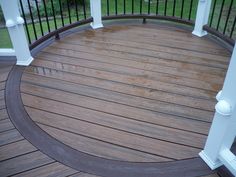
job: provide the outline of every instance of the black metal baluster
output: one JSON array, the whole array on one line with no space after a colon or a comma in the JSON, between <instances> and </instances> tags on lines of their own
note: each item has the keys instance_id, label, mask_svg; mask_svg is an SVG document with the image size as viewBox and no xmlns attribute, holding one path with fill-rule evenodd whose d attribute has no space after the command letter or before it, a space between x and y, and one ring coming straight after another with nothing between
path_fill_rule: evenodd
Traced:
<instances>
[{"instance_id":1,"label":"black metal baluster","mask_svg":"<svg viewBox=\"0 0 236 177\"><path fill-rule=\"evenodd\" d=\"M159 8L159 0L157 0L156 5L156 15L157 15L159 11L158 12Z\"/></svg>"},{"instance_id":2,"label":"black metal baluster","mask_svg":"<svg viewBox=\"0 0 236 177\"><path fill-rule=\"evenodd\" d=\"M75 4L76 14L76 18L78 22L79 20L78 7L78 5L77 0L75 0Z\"/></svg>"},{"instance_id":3,"label":"black metal baluster","mask_svg":"<svg viewBox=\"0 0 236 177\"><path fill-rule=\"evenodd\" d=\"M42 36L44 36L44 31L43 30L41 18L39 10L39 8L37 0L35 0L37 12L38 17L40 26L40 28Z\"/></svg>"},{"instance_id":4,"label":"black metal baluster","mask_svg":"<svg viewBox=\"0 0 236 177\"><path fill-rule=\"evenodd\" d=\"M234 31L236 23L236 15L234 19L234 20L230 34L230 38L232 38Z\"/></svg>"},{"instance_id":5,"label":"black metal baluster","mask_svg":"<svg viewBox=\"0 0 236 177\"><path fill-rule=\"evenodd\" d=\"M117 1L117 0L115 0L115 13L117 16L118 12Z\"/></svg>"},{"instance_id":6,"label":"black metal baluster","mask_svg":"<svg viewBox=\"0 0 236 177\"><path fill-rule=\"evenodd\" d=\"M190 3L190 9L189 7L190 11L189 9L189 15L188 20L191 20L192 12L193 0L191 0Z\"/></svg>"},{"instance_id":7,"label":"black metal baluster","mask_svg":"<svg viewBox=\"0 0 236 177\"><path fill-rule=\"evenodd\" d=\"M84 18L85 20L87 18L86 11L86 4L85 0L83 0L83 6Z\"/></svg>"},{"instance_id":8,"label":"black metal baluster","mask_svg":"<svg viewBox=\"0 0 236 177\"><path fill-rule=\"evenodd\" d=\"M142 14L142 0L140 0L140 14Z\"/></svg>"},{"instance_id":9,"label":"black metal baluster","mask_svg":"<svg viewBox=\"0 0 236 177\"><path fill-rule=\"evenodd\" d=\"M62 26L64 26L64 21L62 9L61 2L61 0L59 0L59 4L60 12L61 16Z\"/></svg>"},{"instance_id":10,"label":"black metal baluster","mask_svg":"<svg viewBox=\"0 0 236 177\"><path fill-rule=\"evenodd\" d=\"M37 34L36 30L33 16L30 3L29 0L27 0L27 2L29 10L32 23L34 33L36 41L38 38L37 39Z\"/></svg>"},{"instance_id":11,"label":"black metal baluster","mask_svg":"<svg viewBox=\"0 0 236 177\"><path fill-rule=\"evenodd\" d=\"M124 12L125 15L126 13L126 0L123 0Z\"/></svg>"},{"instance_id":12,"label":"black metal baluster","mask_svg":"<svg viewBox=\"0 0 236 177\"><path fill-rule=\"evenodd\" d=\"M134 14L134 0L132 0L132 14Z\"/></svg>"},{"instance_id":13,"label":"black metal baluster","mask_svg":"<svg viewBox=\"0 0 236 177\"><path fill-rule=\"evenodd\" d=\"M44 10L46 18L46 19L48 30L49 33L51 31L48 18L48 13L47 13L45 0L43 0Z\"/></svg>"},{"instance_id":14,"label":"black metal baluster","mask_svg":"<svg viewBox=\"0 0 236 177\"><path fill-rule=\"evenodd\" d=\"M176 0L174 0L173 5L172 17L173 16L175 16L175 12L176 4Z\"/></svg>"},{"instance_id":15,"label":"black metal baluster","mask_svg":"<svg viewBox=\"0 0 236 177\"><path fill-rule=\"evenodd\" d=\"M233 2L233 0L231 0L229 8L227 15L225 24L223 32L223 34L225 34L228 23L228 22L232 8Z\"/></svg>"},{"instance_id":16,"label":"black metal baluster","mask_svg":"<svg viewBox=\"0 0 236 177\"><path fill-rule=\"evenodd\" d=\"M109 7L110 9L109 4L109 0L107 0L107 16L109 16Z\"/></svg>"},{"instance_id":17,"label":"black metal baluster","mask_svg":"<svg viewBox=\"0 0 236 177\"><path fill-rule=\"evenodd\" d=\"M183 17L184 4L185 0L182 0L181 11L181 20Z\"/></svg>"},{"instance_id":18,"label":"black metal baluster","mask_svg":"<svg viewBox=\"0 0 236 177\"><path fill-rule=\"evenodd\" d=\"M55 11L54 7L53 0L51 0L51 5L53 14L54 24L56 30L57 28L57 24L56 20Z\"/></svg>"},{"instance_id":19,"label":"black metal baluster","mask_svg":"<svg viewBox=\"0 0 236 177\"><path fill-rule=\"evenodd\" d=\"M220 12L218 20L216 29L218 30L219 29L219 25L220 23L222 14L225 1L226 0L223 0L221 6Z\"/></svg>"},{"instance_id":20,"label":"black metal baluster","mask_svg":"<svg viewBox=\"0 0 236 177\"><path fill-rule=\"evenodd\" d=\"M150 4L151 2L150 1L152 0L148 0L148 14L150 14Z\"/></svg>"},{"instance_id":21,"label":"black metal baluster","mask_svg":"<svg viewBox=\"0 0 236 177\"><path fill-rule=\"evenodd\" d=\"M69 18L69 23L71 24L72 23L71 16L70 8L70 4L69 0L67 0L67 6Z\"/></svg>"},{"instance_id":22,"label":"black metal baluster","mask_svg":"<svg viewBox=\"0 0 236 177\"><path fill-rule=\"evenodd\" d=\"M213 4L212 15L211 14L210 24L210 28L212 25L214 16L215 12L215 11L217 0L215 0Z\"/></svg>"},{"instance_id":23,"label":"black metal baluster","mask_svg":"<svg viewBox=\"0 0 236 177\"><path fill-rule=\"evenodd\" d=\"M164 16L166 16L167 12L167 4L168 0L165 0L165 5L164 12Z\"/></svg>"},{"instance_id":24,"label":"black metal baluster","mask_svg":"<svg viewBox=\"0 0 236 177\"><path fill-rule=\"evenodd\" d=\"M31 38L29 32L28 26L25 14L24 9L22 2L22 0L20 0L20 5L23 17L25 24L26 31L29 43L30 45L31 43Z\"/></svg>"}]
</instances>

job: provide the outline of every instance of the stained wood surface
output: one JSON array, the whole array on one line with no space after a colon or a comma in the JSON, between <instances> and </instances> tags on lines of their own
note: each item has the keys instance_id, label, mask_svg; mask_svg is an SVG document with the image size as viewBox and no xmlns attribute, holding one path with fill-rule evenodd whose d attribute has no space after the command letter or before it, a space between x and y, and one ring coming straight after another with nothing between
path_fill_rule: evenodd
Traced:
<instances>
[{"instance_id":1,"label":"stained wood surface","mask_svg":"<svg viewBox=\"0 0 236 177\"><path fill-rule=\"evenodd\" d=\"M0 80L1 78L0 85L0 177L12 176L37 177L49 176L53 176L57 177L59 176L64 177L70 175L79 174L79 172L68 167L62 164L57 162L41 152L23 137L18 130L14 126L9 118L5 102L5 86L8 75L11 69L14 62L8 61L4 61L4 62L0 60Z\"/></svg>"},{"instance_id":2,"label":"stained wood surface","mask_svg":"<svg viewBox=\"0 0 236 177\"><path fill-rule=\"evenodd\" d=\"M38 54L31 66L27 67L22 77L21 94L25 108L32 119L44 130L52 136L77 150L97 156L110 159L137 162L157 162L172 161L197 157L205 142L214 113L215 95L221 89L231 53L208 39L194 37L187 31L177 29L173 27L166 28L155 26L137 25L135 26L117 26L107 27L95 31L88 30L74 34L54 43Z\"/></svg>"}]
</instances>

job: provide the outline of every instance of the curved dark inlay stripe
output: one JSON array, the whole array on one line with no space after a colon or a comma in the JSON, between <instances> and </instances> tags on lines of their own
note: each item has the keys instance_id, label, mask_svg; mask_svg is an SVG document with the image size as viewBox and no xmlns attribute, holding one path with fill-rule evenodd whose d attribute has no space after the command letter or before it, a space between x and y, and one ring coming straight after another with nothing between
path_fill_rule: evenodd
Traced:
<instances>
[{"instance_id":1,"label":"curved dark inlay stripe","mask_svg":"<svg viewBox=\"0 0 236 177\"><path fill-rule=\"evenodd\" d=\"M81 152L70 147L57 140L42 130L39 126L34 123L27 113L22 102L20 91L21 76L22 76L25 67L18 66L14 66L9 76L6 86L6 103L10 119L23 136L41 151L56 160L77 170L102 176L107 177L155 177L159 176L166 177L172 176L179 177L190 177L201 176L213 173L208 167L200 158L196 158L190 159L171 162L153 163L143 163L129 162L110 160L104 158L98 157Z\"/></svg>"}]
</instances>

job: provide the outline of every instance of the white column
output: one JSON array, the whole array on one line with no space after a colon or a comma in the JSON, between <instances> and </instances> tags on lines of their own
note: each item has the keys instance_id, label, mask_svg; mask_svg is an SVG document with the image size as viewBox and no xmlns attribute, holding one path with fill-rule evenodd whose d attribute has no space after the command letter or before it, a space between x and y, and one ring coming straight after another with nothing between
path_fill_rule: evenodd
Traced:
<instances>
[{"instance_id":1,"label":"white column","mask_svg":"<svg viewBox=\"0 0 236 177\"><path fill-rule=\"evenodd\" d=\"M210 12L211 4L211 0L199 0L198 5L196 18L194 30L192 33L193 34L197 36L201 37L207 34L207 32L203 30L203 26L207 24L208 22Z\"/></svg>"},{"instance_id":2,"label":"white column","mask_svg":"<svg viewBox=\"0 0 236 177\"><path fill-rule=\"evenodd\" d=\"M236 65L236 47L235 45L227 73L222 91L217 95L218 102L215 107L216 111L213 121L206 144L203 151L199 154L202 158L208 165L211 169L215 169L223 164L228 165L224 162L229 162L229 156L232 160L233 155L230 155L230 149L234 140L236 133L236 106L235 108L236 102L235 94L236 92L236 79L235 75ZM235 159L231 162L235 164Z\"/></svg>"},{"instance_id":3,"label":"white column","mask_svg":"<svg viewBox=\"0 0 236 177\"><path fill-rule=\"evenodd\" d=\"M17 0L0 0L0 4L5 18L6 23L6 27L8 28L9 33L12 43L15 53L15 55L17 59L17 65L22 65L26 66L30 64L33 60L29 49L28 44L23 25L24 23L24 21L20 14L18 6Z\"/></svg>"},{"instance_id":4,"label":"white column","mask_svg":"<svg viewBox=\"0 0 236 177\"><path fill-rule=\"evenodd\" d=\"M94 29L101 28L103 27L102 20L101 5L101 0L90 0L90 5L91 15L93 18L93 22L91 23L91 27Z\"/></svg>"}]
</instances>

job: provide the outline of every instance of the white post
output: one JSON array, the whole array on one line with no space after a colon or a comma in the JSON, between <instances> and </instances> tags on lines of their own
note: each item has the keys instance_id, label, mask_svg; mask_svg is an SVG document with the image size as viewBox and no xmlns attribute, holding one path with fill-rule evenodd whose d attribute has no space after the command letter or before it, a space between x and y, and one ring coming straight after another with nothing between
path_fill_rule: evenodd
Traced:
<instances>
[{"instance_id":1,"label":"white post","mask_svg":"<svg viewBox=\"0 0 236 177\"><path fill-rule=\"evenodd\" d=\"M192 33L193 34L197 36L201 37L207 34L207 32L203 30L203 26L207 24L208 22L210 12L211 4L211 0L199 0L198 5L196 18L194 30Z\"/></svg>"},{"instance_id":2,"label":"white post","mask_svg":"<svg viewBox=\"0 0 236 177\"><path fill-rule=\"evenodd\" d=\"M26 66L30 64L33 60L29 49L28 44L23 25L24 23L24 21L20 14L18 6L17 0L0 0L0 4L5 18L6 24L6 26L8 29L12 43L14 49L15 55L17 59L17 65L22 65Z\"/></svg>"},{"instance_id":3,"label":"white post","mask_svg":"<svg viewBox=\"0 0 236 177\"><path fill-rule=\"evenodd\" d=\"M101 0L90 0L90 5L91 15L93 18L93 22L91 23L91 27L94 29L101 28L103 27L102 20L101 5Z\"/></svg>"},{"instance_id":4,"label":"white post","mask_svg":"<svg viewBox=\"0 0 236 177\"><path fill-rule=\"evenodd\" d=\"M226 77L222 91L217 95L218 102L215 107L216 111L212 125L209 134L206 144L203 151L199 154L202 158L208 165L211 169L215 169L223 164L236 176L236 159L234 155L229 151L234 141L236 134L236 106L235 108L236 102L235 94L236 92L236 79L235 75L236 65L236 45L235 45Z\"/></svg>"}]
</instances>

